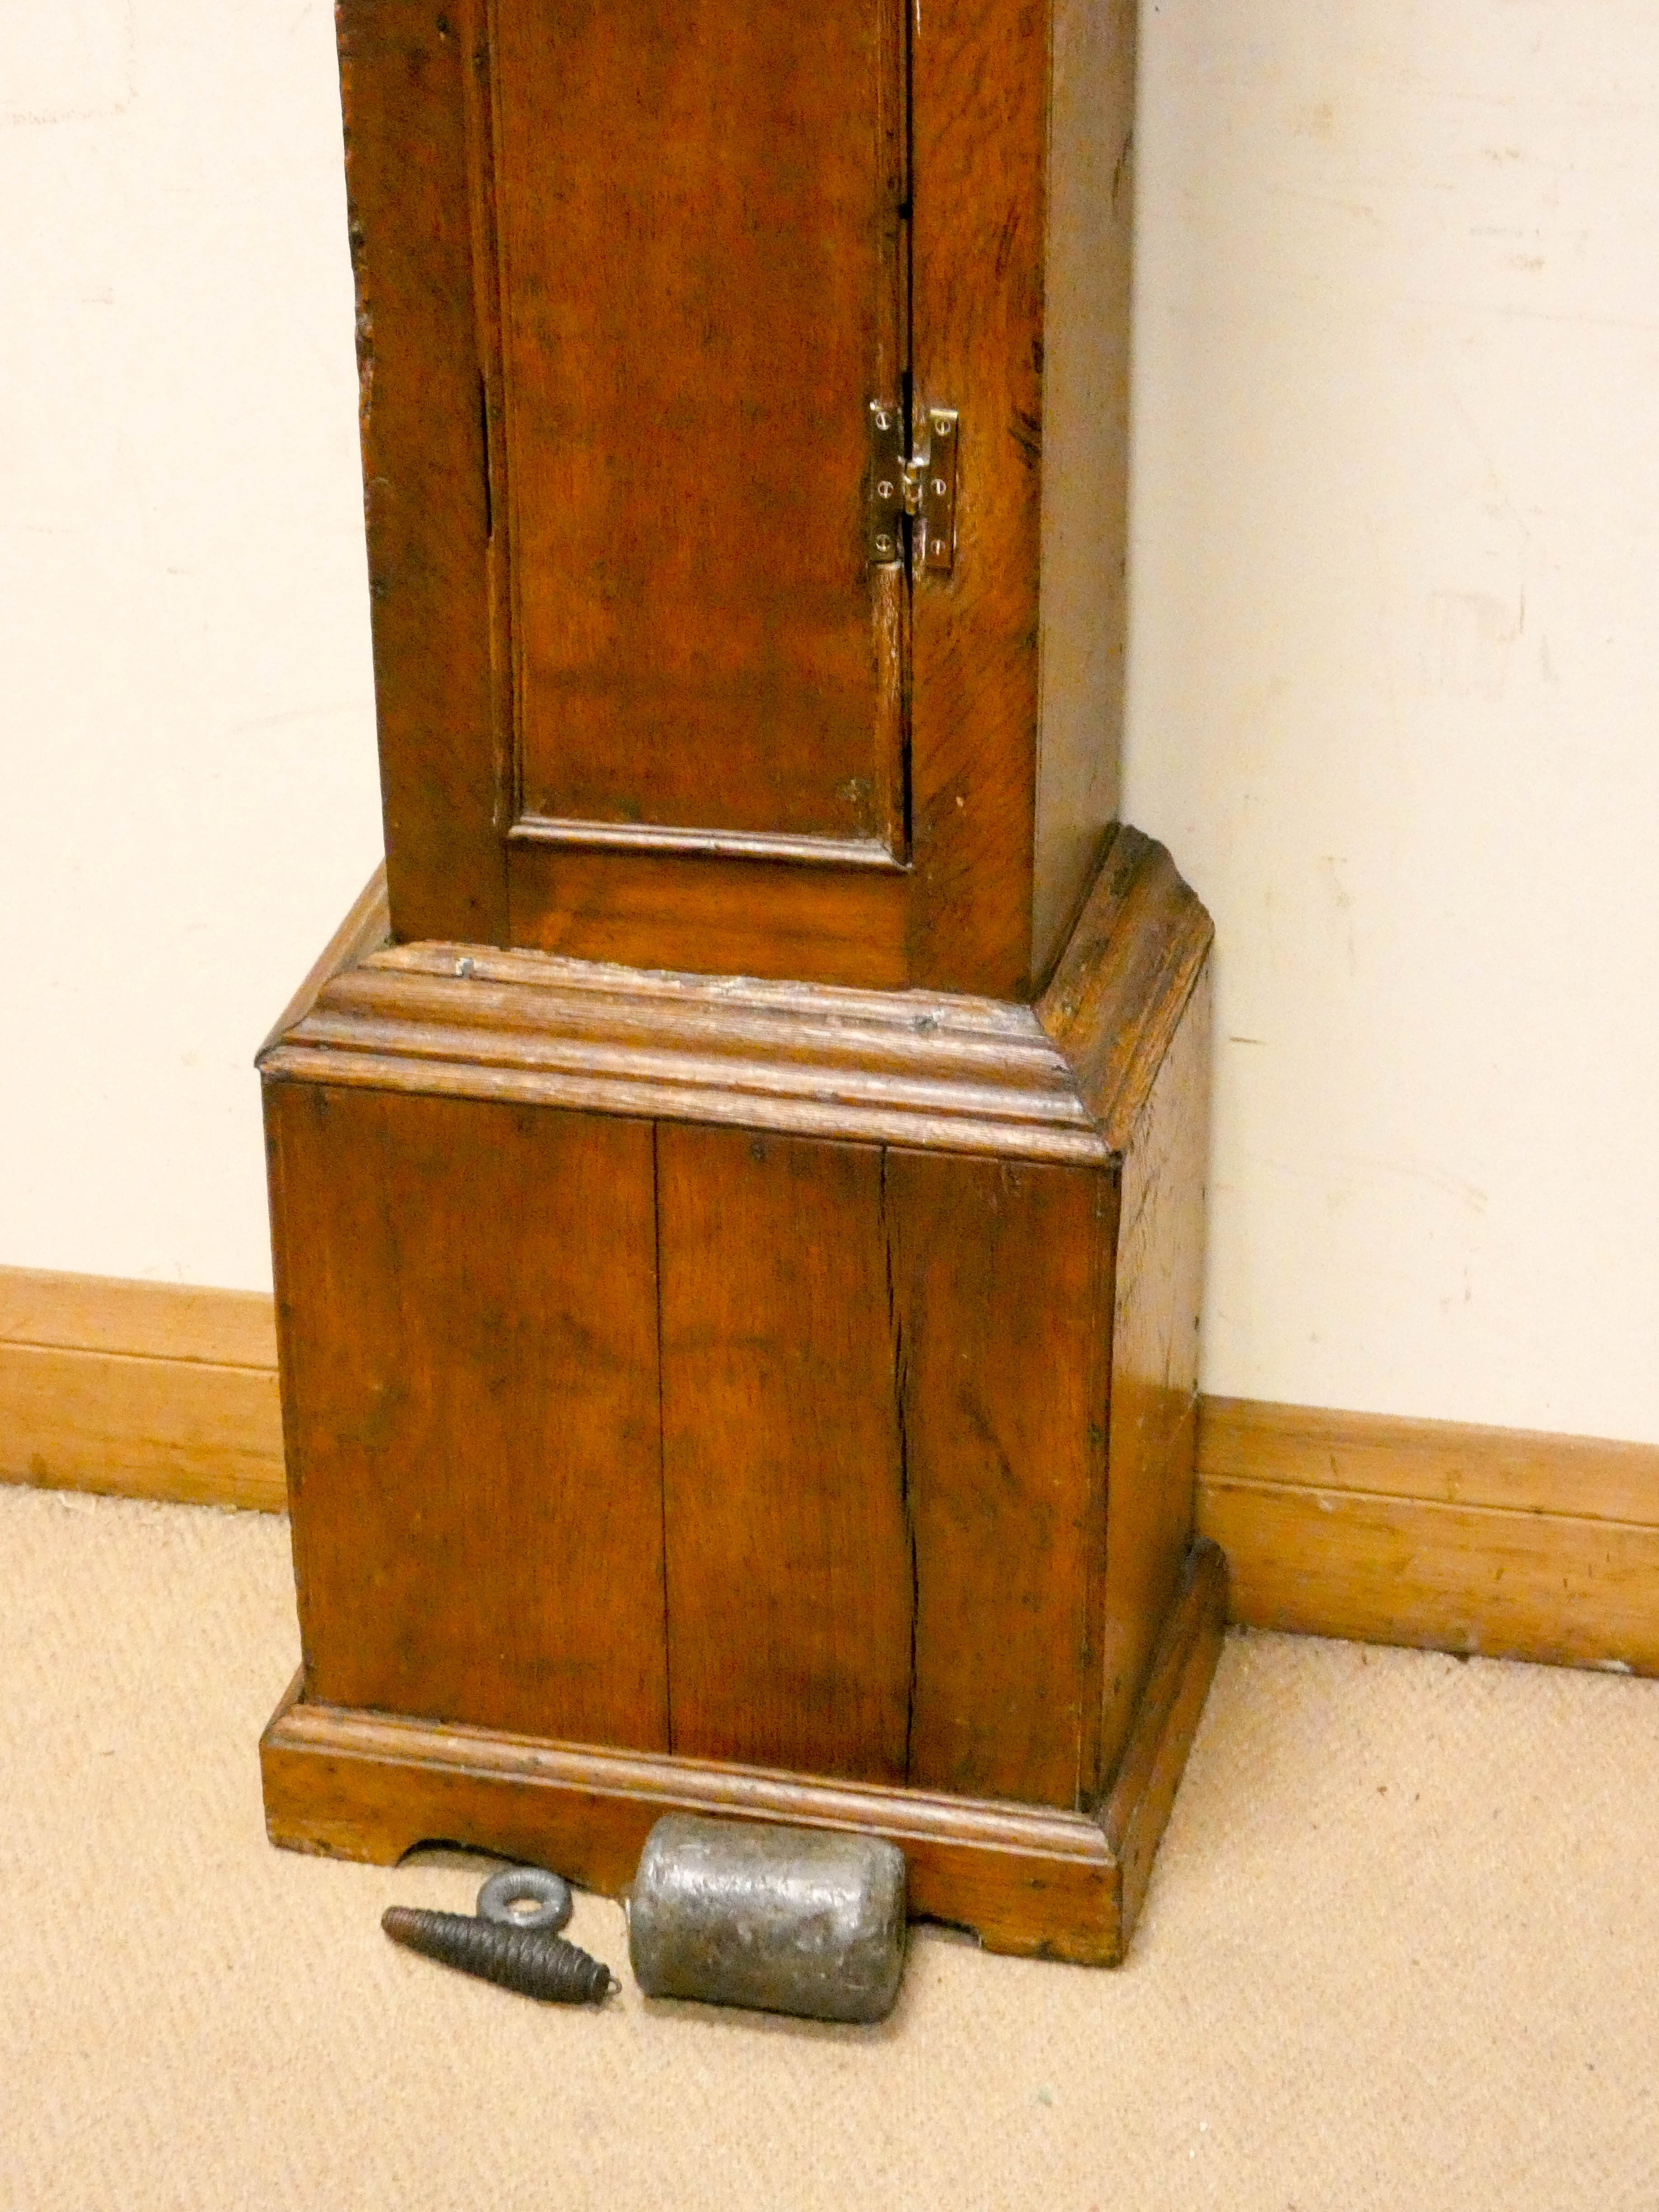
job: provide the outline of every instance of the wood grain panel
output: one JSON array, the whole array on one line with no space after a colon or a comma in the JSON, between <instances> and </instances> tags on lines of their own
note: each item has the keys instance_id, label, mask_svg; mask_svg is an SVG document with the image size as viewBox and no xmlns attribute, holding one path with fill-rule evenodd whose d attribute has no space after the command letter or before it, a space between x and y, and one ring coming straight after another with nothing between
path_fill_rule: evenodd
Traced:
<instances>
[{"instance_id":1,"label":"wood grain panel","mask_svg":"<svg viewBox=\"0 0 1659 2212\"><path fill-rule=\"evenodd\" d=\"M1032 933L1034 975L1043 975L1060 950L1118 805L1126 638L1128 422L1136 0L1052 0L1049 158L1044 284L1040 665Z\"/></svg>"},{"instance_id":2,"label":"wood grain panel","mask_svg":"<svg viewBox=\"0 0 1659 2212\"><path fill-rule=\"evenodd\" d=\"M1066 1807L1079 1804L1084 1719L1099 1671L1098 1632L1089 1613L1091 1553L1104 1546L1106 1364L1115 1188L1106 1173L932 1156L894 1149L887 1154L883 1193L890 1245L890 1291L901 1380L907 1484L916 1539L915 1699L908 1775L916 1786Z\"/></svg>"},{"instance_id":3,"label":"wood grain panel","mask_svg":"<svg viewBox=\"0 0 1659 2212\"><path fill-rule=\"evenodd\" d=\"M1253 1626L1648 1674L1659 1674L1659 1517L1643 1524L1451 1504L1336 1490L1309 1491L1223 1480L1204 1483L1199 1493L1199 1527L1227 1551L1233 1574L1233 1618Z\"/></svg>"},{"instance_id":4,"label":"wood grain panel","mask_svg":"<svg viewBox=\"0 0 1659 2212\"><path fill-rule=\"evenodd\" d=\"M902 14L876 0L690 0L550 8L538 0L491 0L520 800L526 817L706 826L842 838L890 833L902 822L898 574L865 566L866 404L897 394L903 364L899 288L903 186Z\"/></svg>"},{"instance_id":5,"label":"wood grain panel","mask_svg":"<svg viewBox=\"0 0 1659 2212\"><path fill-rule=\"evenodd\" d=\"M1109 1514L1103 1604L1103 1696L1096 1777L1102 1788L1118 1764L1187 1554L1193 1525L1211 1068L1211 991L1207 966L1188 997L1181 1021L1134 1127L1123 1160L1111 1358Z\"/></svg>"},{"instance_id":6,"label":"wood grain panel","mask_svg":"<svg viewBox=\"0 0 1659 2212\"><path fill-rule=\"evenodd\" d=\"M899 1437L878 1149L665 1125L658 1130L661 1290L664 1485L673 1750L679 1753L881 1782L906 1776L913 1620L913 1545Z\"/></svg>"},{"instance_id":7,"label":"wood grain panel","mask_svg":"<svg viewBox=\"0 0 1659 2212\"><path fill-rule=\"evenodd\" d=\"M562 1737L661 1748L667 1743L652 1138L649 1125L477 1103L275 1083L266 1091L285 1419L301 1624L308 1683L321 1698Z\"/></svg>"},{"instance_id":8,"label":"wood grain panel","mask_svg":"<svg viewBox=\"0 0 1659 2212\"><path fill-rule=\"evenodd\" d=\"M493 700L484 385L477 339L467 107L471 58L460 9L449 15L422 0L341 0L337 12L357 323L365 507L392 925L401 938L451 937L493 944L506 941L506 875L495 811L499 776Z\"/></svg>"},{"instance_id":9,"label":"wood grain panel","mask_svg":"<svg viewBox=\"0 0 1659 2212\"><path fill-rule=\"evenodd\" d=\"M917 983L1015 998L1030 997L1037 689L1043 331L1042 282L1048 111L1048 13L1028 0L933 0L918 12L913 40L913 373L923 399L960 410L957 557L951 573L920 578L913 598L912 850L918 885L912 915L912 977Z\"/></svg>"},{"instance_id":10,"label":"wood grain panel","mask_svg":"<svg viewBox=\"0 0 1659 2212\"><path fill-rule=\"evenodd\" d=\"M1659 1526L1659 1445L1212 1395L1202 1401L1200 1437L1200 1465L1207 1484L1231 1481L1293 1488L1313 1493L1359 1492L1436 1504Z\"/></svg>"},{"instance_id":11,"label":"wood grain panel","mask_svg":"<svg viewBox=\"0 0 1659 2212\"><path fill-rule=\"evenodd\" d=\"M702 857L594 851L515 842L507 852L513 944L573 957L656 969L799 979L857 987L902 988L910 980L905 937L912 882L906 874Z\"/></svg>"}]
</instances>

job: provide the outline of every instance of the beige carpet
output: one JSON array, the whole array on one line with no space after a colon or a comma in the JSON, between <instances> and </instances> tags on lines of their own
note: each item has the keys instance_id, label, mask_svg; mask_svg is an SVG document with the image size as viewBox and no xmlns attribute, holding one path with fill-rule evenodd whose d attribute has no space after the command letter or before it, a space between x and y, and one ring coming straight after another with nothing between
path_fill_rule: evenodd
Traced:
<instances>
[{"instance_id":1,"label":"beige carpet","mask_svg":"<svg viewBox=\"0 0 1659 2212\"><path fill-rule=\"evenodd\" d=\"M985 1957L963 1938L920 1932L896 2014L881 2029L837 2029L641 2002L627 1975L620 1912L580 1899L572 1933L619 1969L624 1989L601 2015L543 2010L393 1950L377 1924L392 1899L470 1908L480 1869L458 1856L388 1871L295 1858L264 1843L254 1742L296 1656L284 1525L271 1519L0 1491L0 2203L16 2208L582 2207L1255 2208L1597 2208L1659 2206L1659 1684L1254 1635L1231 1638L1128 1966L1114 1975Z\"/></svg>"}]
</instances>

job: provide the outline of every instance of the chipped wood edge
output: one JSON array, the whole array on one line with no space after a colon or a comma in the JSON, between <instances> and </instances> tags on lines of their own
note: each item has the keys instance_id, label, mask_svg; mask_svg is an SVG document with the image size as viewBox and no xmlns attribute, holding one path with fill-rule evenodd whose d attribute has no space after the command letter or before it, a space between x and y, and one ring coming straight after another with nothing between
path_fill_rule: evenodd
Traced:
<instances>
[{"instance_id":1,"label":"chipped wood edge","mask_svg":"<svg viewBox=\"0 0 1659 2212\"><path fill-rule=\"evenodd\" d=\"M256 1058L261 1059L308 1013L325 985L337 974L357 964L391 939L386 866L383 859L374 868L361 892L267 1036Z\"/></svg>"},{"instance_id":2,"label":"chipped wood edge","mask_svg":"<svg viewBox=\"0 0 1659 2212\"><path fill-rule=\"evenodd\" d=\"M1211 1397L1200 1402L1197 1527L1229 1556L1233 1621L1301 1632L1659 1674L1659 1446ZM270 1301L249 1293L0 1268L0 1480L165 1501L282 1510L285 1489Z\"/></svg>"}]
</instances>

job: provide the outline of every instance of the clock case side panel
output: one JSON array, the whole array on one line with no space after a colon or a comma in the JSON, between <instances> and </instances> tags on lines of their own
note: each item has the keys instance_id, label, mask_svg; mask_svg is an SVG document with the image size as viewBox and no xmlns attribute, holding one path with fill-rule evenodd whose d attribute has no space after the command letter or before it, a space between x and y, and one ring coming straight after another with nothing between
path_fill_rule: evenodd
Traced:
<instances>
[{"instance_id":1,"label":"clock case side panel","mask_svg":"<svg viewBox=\"0 0 1659 2212\"><path fill-rule=\"evenodd\" d=\"M505 763L496 736L497 687L492 669L493 522L488 410L475 282L478 240L469 112L475 65L465 8L447 13L420 0L342 0L337 14L351 250L356 294L361 433L388 893L394 934L504 945L507 936L507 873L499 802Z\"/></svg>"},{"instance_id":2,"label":"clock case side panel","mask_svg":"<svg viewBox=\"0 0 1659 2212\"><path fill-rule=\"evenodd\" d=\"M1133 146L1137 31L1135 0L1054 0L1051 25L1049 153L1043 346L1042 529L1032 973L1045 977L1065 945L1119 809L1126 653Z\"/></svg>"}]
</instances>

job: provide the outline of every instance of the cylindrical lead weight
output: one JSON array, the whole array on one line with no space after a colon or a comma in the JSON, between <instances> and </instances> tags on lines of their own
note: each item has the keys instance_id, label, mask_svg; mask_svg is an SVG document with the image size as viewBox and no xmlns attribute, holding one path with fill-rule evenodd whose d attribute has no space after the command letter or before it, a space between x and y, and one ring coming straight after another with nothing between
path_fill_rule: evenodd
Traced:
<instances>
[{"instance_id":1,"label":"cylindrical lead weight","mask_svg":"<svg viewBox=\"0 0 1659 2212\"><path fill-rule=\"evenodd\" d=\"M646 1996L684 1998L842 2021L878 2021L892 2008L902 1971L906 1934L905 1862L902 1852L888 1841L853 1833L669 1814L655 1823L642 1852L629 1906L630 1960L635 1978Z\"/></svg>"}]
</instances>

